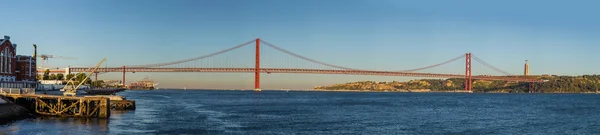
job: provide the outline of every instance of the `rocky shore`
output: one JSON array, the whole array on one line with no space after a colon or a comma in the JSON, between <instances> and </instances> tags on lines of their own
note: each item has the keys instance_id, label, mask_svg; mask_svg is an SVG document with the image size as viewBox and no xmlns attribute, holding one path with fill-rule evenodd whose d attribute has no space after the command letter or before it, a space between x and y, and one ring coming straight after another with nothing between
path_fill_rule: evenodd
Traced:
<instances>
[{"instance_id":1,"label":"rocky shore","mask_svg":"<svg viewBox=\"0 0 600 135\"><path fill-rule=\"evenodd\" d=\"M27 110L23 107L13 103L0 96L0 124L3 124L8 122L25 118L31 116Z\"/></svg>"}]
</instances>

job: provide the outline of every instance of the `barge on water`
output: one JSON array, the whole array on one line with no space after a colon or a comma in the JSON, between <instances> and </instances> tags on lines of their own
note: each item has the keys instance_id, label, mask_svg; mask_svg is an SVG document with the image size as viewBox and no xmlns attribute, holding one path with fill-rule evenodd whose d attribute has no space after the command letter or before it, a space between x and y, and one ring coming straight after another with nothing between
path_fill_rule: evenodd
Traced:
<instances>
[{"instance_id":1,"label":"barge on water","mask_svg":"<svg viewBox=\"0 0 600 135\"><path fill-rule=\"evenodd\" d=\"M93 88L91 89L86 89L82 90L84 91L88 94L95 95L114 95L118 92L120 92L126 90L125 88Z\"/></svg>"}]
</instances>

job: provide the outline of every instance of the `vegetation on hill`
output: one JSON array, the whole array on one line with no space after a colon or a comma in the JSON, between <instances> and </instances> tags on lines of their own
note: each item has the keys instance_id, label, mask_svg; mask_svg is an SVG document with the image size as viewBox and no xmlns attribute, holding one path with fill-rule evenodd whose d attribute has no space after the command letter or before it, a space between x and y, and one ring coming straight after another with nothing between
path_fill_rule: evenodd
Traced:
<instances>
[{"instance_id":1,"label":"vegetation on hill","mask_svg":"<svg viewBox=\"0 0 600 135\"><path fill-rule=\"evenodd\" d=\"M465 80L462 78L451 78L449 79L427 79L413 80L406 82L400 82L396 81L388 82L380 82L368 81L352 82L344 84L336 84L328 86L318 86L313 89L320 90L358 90L381 91L400 91L424 89L428 89L432 91L459 91L464 90L464 84ZM573 92L577 93L582 92L595 92L597 88L600 88L600 75L586 75L582 76L554 76L536 77L540 79L547 80L546 82L534 84L535 91L542 92ZM515 82L499 81L477 80L473 80L473 92L529 92L531 83L529 82Z\"/></svg>"}]
</instances>

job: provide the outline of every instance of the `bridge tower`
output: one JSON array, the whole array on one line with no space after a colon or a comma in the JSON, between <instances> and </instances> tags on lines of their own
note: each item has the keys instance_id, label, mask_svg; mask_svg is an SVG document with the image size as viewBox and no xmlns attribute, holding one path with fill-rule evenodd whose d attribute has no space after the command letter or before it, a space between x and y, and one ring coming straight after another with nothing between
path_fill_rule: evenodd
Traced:
<instances>
[{"instance_id":1,"label":"bridge tower","mask_svg":"<svg viewBox=\"0 0 600 135\"><path fill-rule=\"evenodd\" d=\"M255 55L256 53L255 60L255 85L254 90L255 92L259 92L261 91L260 86L260 38L257 38L256 40L256 44Z\"/></svg>"},{"instance_id":2,"label":"bridge tower","mask_svg":"<svg viewBox=\"0 0 600 135\"><path fill-rule=\"evenodd\" d=\"M472 77L471 70L472 72L471 67L471 53L466 53L466 63L465 80L465 91L470 93L473 92L472 89Z\"/></svg>"},{"instance_id":3,"label":"bridge tower","mask_svg":"<svg viewBox=\"0 0 600 135\"><path fill-rule=\"evenodd\" d=\"M526 62L524 66L524 76L528 76L530 74L529 69L529 67L528 60L525 60Z\"/></svg>"}]
</instances>

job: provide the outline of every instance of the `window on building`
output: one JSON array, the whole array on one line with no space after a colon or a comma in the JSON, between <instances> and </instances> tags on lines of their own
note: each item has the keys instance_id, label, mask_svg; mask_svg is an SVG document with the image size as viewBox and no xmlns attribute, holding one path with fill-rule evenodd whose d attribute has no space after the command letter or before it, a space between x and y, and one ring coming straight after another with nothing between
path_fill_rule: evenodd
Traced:
<instances>
[{"instance_id":1,"label":"window on building","mask_svg":"<svg viewBox=\"0 0 600 135\"><path fill-rule=\"evenodd\" d=\"M8 59L8 72L11 73L12 73L12 53L11 52L7 53L9 54Z\"/></svg>"},{"instance_id":2,"label":"window on building","mask_svg":"<svg viewBox=\"0 0 600 135\"><path fill-rule=\"evenodd\" d=\"M4 54L5 51L4 50L0 52L0 73L4 73L4 64L5 52Z\"/></svg>"}]
</instances>

